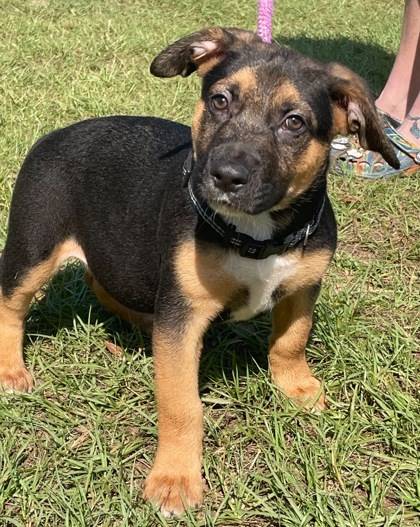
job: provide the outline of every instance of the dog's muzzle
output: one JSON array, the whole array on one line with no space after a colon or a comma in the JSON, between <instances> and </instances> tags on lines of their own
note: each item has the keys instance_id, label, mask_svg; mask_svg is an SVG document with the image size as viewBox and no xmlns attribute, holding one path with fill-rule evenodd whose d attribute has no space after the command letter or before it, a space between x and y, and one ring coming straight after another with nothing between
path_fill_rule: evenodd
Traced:
<instances>
[{"instance_id":1,"label":"dog's muzzle","mask_svg":"<svg viewBox=\"0 0 420 527\"><path fill-rule=\"evenodd\" d=\"M252 145L243 143L230 143L223 145L219 145L212 150L209 157L207 171L210 180L209 182L217 192L231 195L240 192L245 186L249 184L251 173L254 177L261 167L261 157Z\"/></svg>"}]
</instances>

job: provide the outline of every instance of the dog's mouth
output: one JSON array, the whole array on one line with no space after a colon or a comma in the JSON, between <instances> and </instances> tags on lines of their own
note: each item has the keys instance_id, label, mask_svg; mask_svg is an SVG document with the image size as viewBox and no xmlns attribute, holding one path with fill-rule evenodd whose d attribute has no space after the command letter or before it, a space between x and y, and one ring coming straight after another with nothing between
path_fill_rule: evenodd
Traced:
<instances>
[{"instance_id":1,"label":"dog's mouth","mask_svg":"<svg viewBox=\"0 0 420 527\"><path fill-rule=\"evenodd\" d=\"M242 216L245 214L249 214L236 206L228 196L222 196L215 199L211 199L207 201L209 205L213 210L219 214L223 215L236 216Z\"/></svg>"},{"instance_id":2,"label":"dog's mouth","mask_svg":"<svg viewBox=\"0 0 420 527\"><path fill-rule=\"evenodd\" d=\"M243 188L234 192L228 192L218 189L209 179L204 177L202 181L198 183L198 191L201 198L216 212L223 215L236 216L254 216L264 212L268 211L280 201L281 197L273 186L269 183L254 185L247 185Z\"/></svg>"}]
</instances>

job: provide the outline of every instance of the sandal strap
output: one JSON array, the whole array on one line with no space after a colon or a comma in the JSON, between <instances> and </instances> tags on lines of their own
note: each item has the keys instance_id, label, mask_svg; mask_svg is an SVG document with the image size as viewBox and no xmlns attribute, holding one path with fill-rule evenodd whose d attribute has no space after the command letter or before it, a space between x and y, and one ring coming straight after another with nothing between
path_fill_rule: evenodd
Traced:
<instances>
[{"instance_id":1,"label":"sandal strap","mask_svg":"<svg viewBox=\"0 0 420 527\"><path fill-rule=\"evenodd\" d=\"M384 122L385 125L389 124L395 128L401 125L401 121L393 117L389 114L383 111L378 108L376 108L377 112L381 117Z\"/></svg>"},{"instance_id":2,"label":"sandal strap","mask_svg":"<svg viewBox=\"0 0 420 527\"><path fill-rule=\"evenodd\" d=\"M384 130L386 135L393 144L398 149L413 159L415 163L420 165L420 149L412 145L404 138L401 135L389 122Z\"/></svg>"}]
</instances>

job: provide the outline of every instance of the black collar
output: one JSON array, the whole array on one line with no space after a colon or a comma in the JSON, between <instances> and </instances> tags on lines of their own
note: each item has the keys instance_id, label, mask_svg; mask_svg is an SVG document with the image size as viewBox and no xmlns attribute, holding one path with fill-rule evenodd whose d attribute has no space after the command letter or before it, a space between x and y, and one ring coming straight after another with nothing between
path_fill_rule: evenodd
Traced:
<instances>
[{"instance_id":1,"label":"black collar","mask_svg":"<svg viewBox=\"0 0 420 527\"><path fill-rule=\"evenodd\" d=\"M241 256L253 259L264 259L274 254L281 254L303 242L302 248L306 246L308 239L316 230L320 222L325 205L326 195L324 192L320 207L309 222L304 225L301 229L290 233L280 240L273 238L261 241L257 240L246 234L237 231L235 226L224 221L222 217L215 211L204 201L199 199L193 192L190 177L193 167L193 163L192 152L190 151L184 163L183 168L184 181L188 188L190 197L199 216L204 223L200 229L201 233L203 228L208 230L212 239L216 240L224 246L238 251Z\"/></svg>"}]
</instances>

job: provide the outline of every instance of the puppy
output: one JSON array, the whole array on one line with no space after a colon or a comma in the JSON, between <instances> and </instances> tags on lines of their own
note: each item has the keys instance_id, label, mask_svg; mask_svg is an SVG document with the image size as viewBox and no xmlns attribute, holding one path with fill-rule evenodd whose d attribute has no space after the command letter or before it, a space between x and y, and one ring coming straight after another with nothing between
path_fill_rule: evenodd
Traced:
<instances>
[{"instance_id":1,"label":"puppy","mask_svg":"<svg viewBox=\"0 0 420 527\"><path fill-rule=\"evenodd\" d=\"M305 358L305 347L311 327L313 310L323 276L336 248L336 224L326 190L330 140L337 134L358 133L362 146L380 152L391 166L399 166L394 151L383 132L374 104L361 78L340 64L321 65L279 45L263 43L253 32L215 27L197 32L170 45L154 59L150 71L158 77L186 76L196 71L203 81L191 128L163 119L121 116L87 120L50 133L37 142L26 157L16 182L10 213L8 235L1 261L0 334L0 383L5 390L30 391L33 382L21 356L24 320L34 294L70 256L79 258L87 266L91 284L101 301L126 319L142 326L152 327L159 437L155 462L145 484L144 496L167 514L177 514L202 502L201 458L202 454L203 412L198 393L198 367L203 335L213 319L226 310L233 320L245 320L265 311L272 311L273 328L269 346L269 361L272 377L279 389L303 407L325 407L320 382L312 375Z\"/></svg>"}]
</instances>

